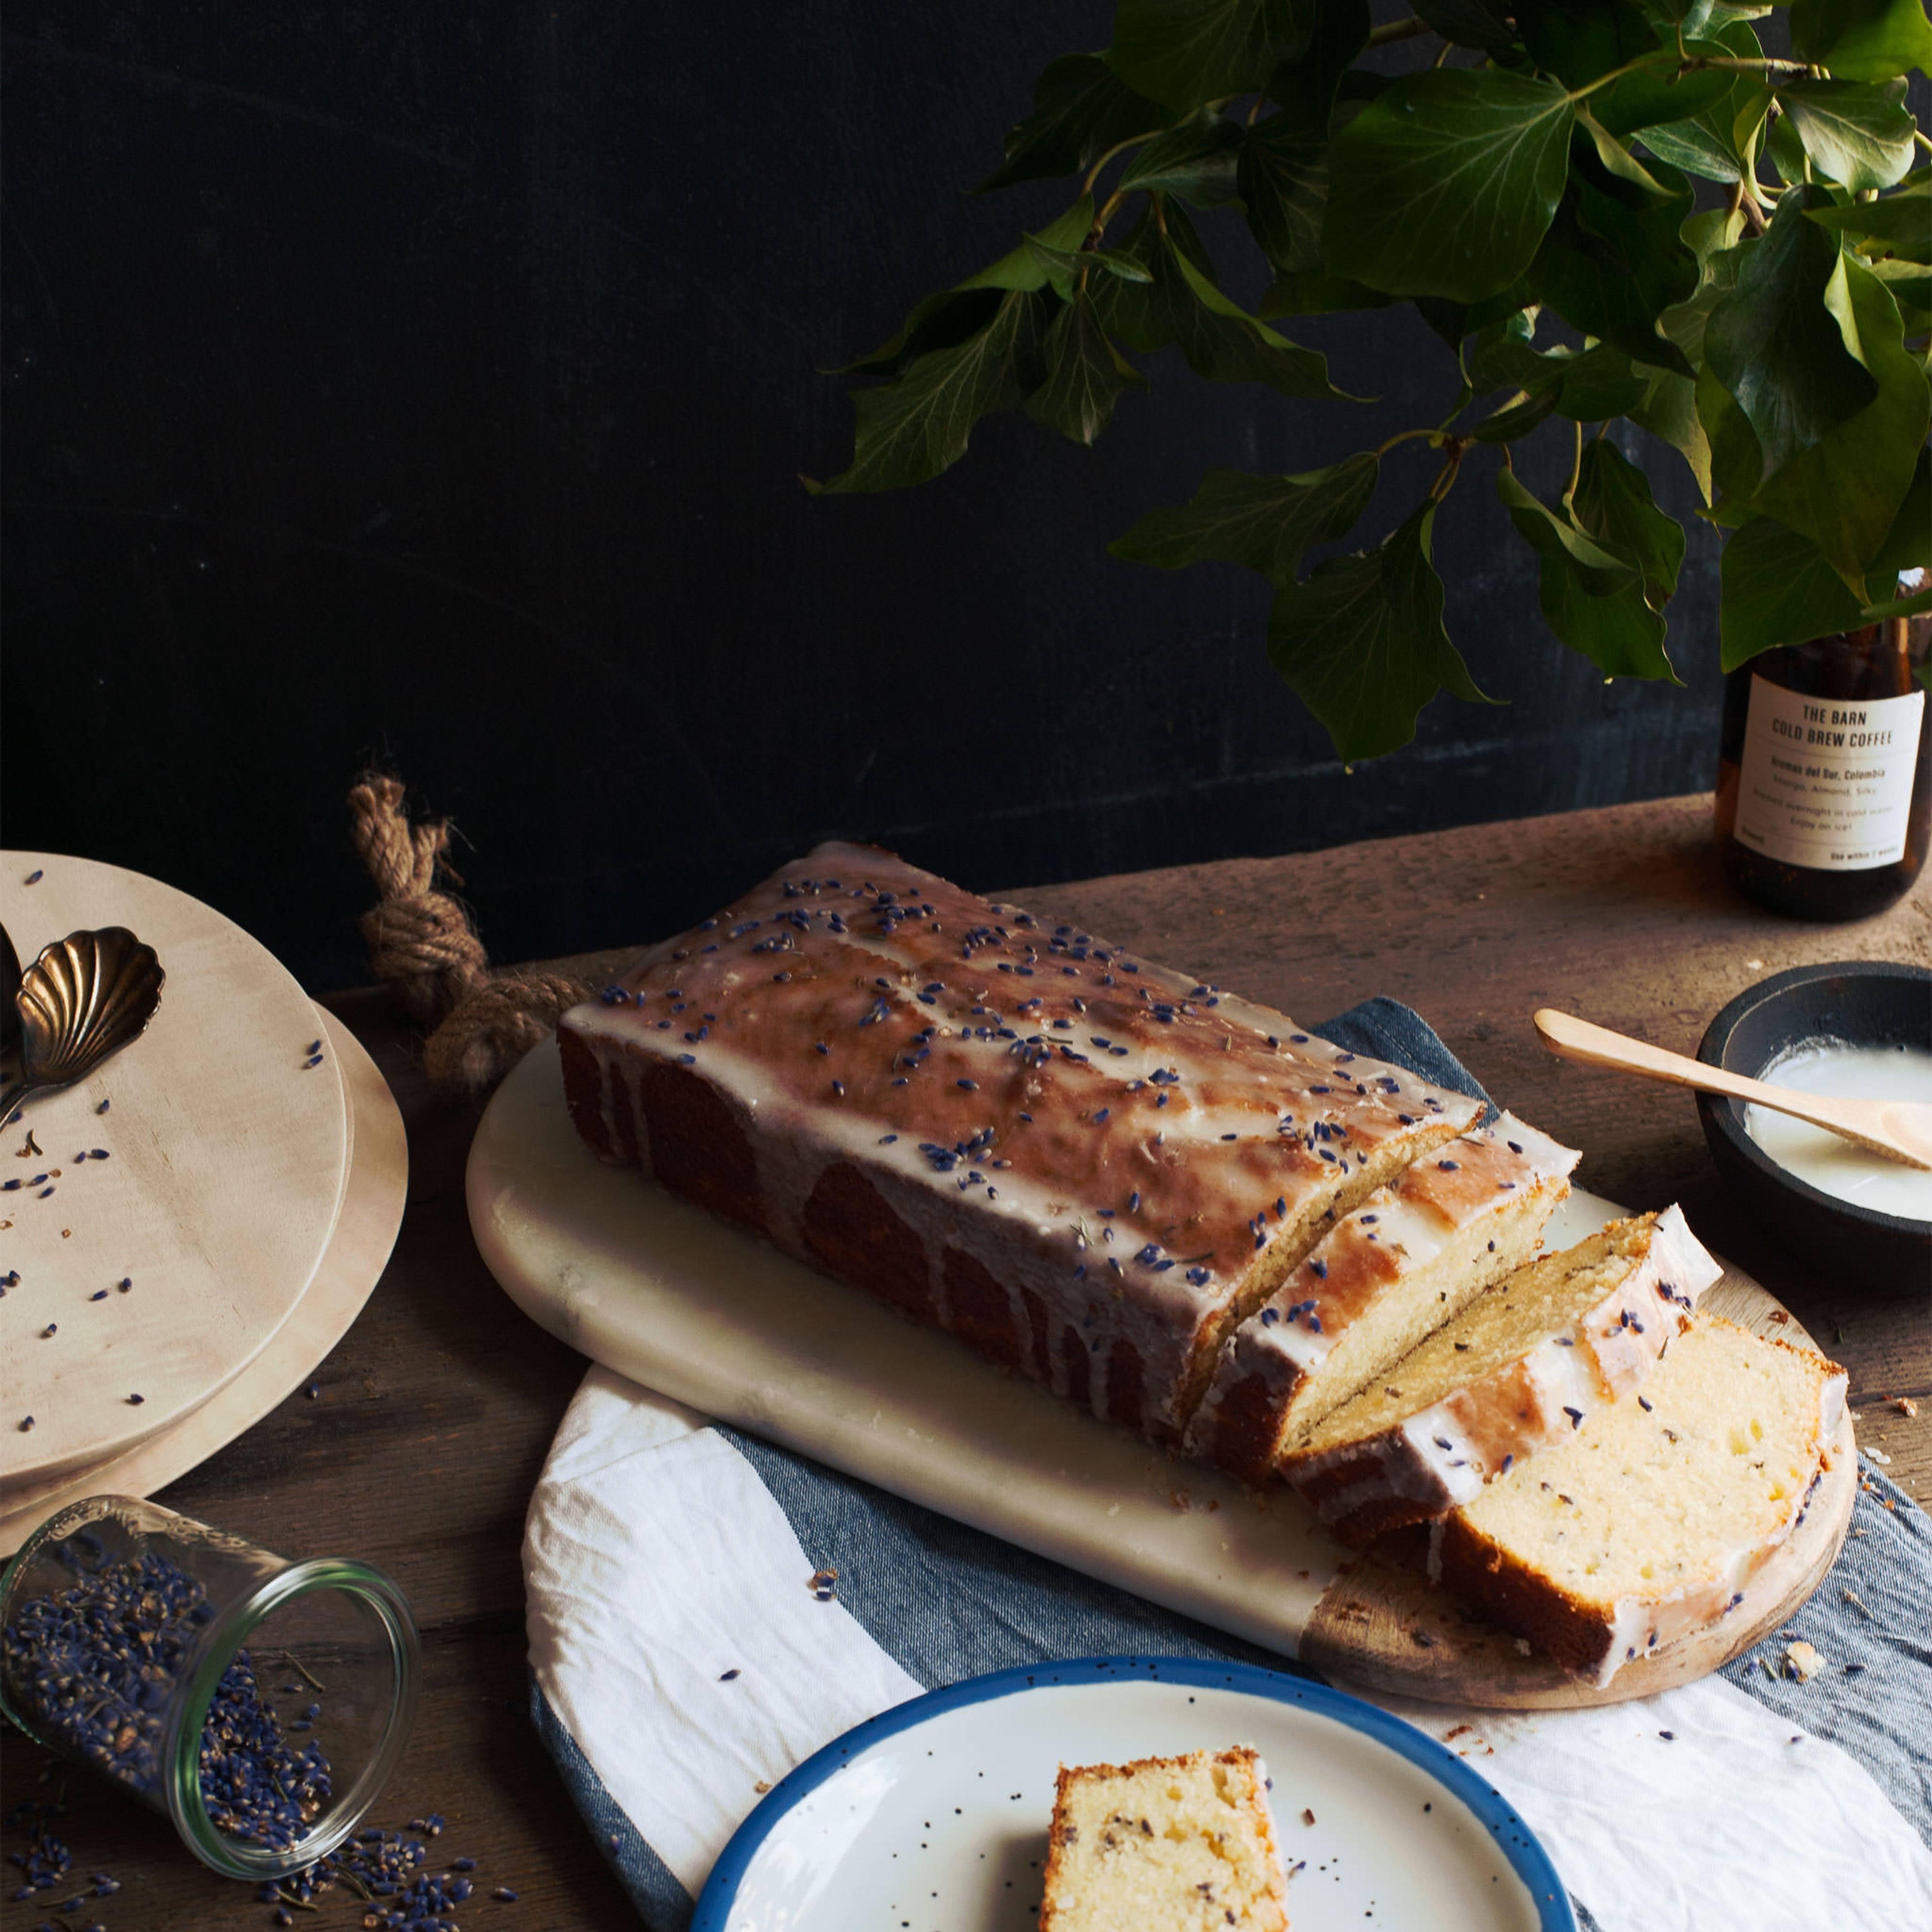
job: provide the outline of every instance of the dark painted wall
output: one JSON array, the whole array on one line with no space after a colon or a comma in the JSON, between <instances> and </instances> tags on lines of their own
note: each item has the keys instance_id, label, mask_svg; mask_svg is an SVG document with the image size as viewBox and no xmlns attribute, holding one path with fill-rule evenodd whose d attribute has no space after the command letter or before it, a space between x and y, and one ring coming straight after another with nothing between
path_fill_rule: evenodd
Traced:
<instances>
[{"instance_id":1,"label":"dark painted wall","mask_svg":"<svg viewBox=\"0 0 1932 1932\"><path fill-rule=\"evenodd\" d=\"M82 851L157 873L241 920L317 986L363 977L353 920L368 896L346 844L340 796L363 760L386 758L472 842L460 859L499 957L621 942L681 924L825 832L877 838L978 886L1004 886L1697 788L1710 780L1716 710L1714 542L1697 523L1671 632L1688 692L1604 683L1540 629L1531 568L1474 460L1437 526L1452 632L1501 710L1438 700L1410 751L1349 776L1264 661L1265 588L1234 570L1165 574L1108 559L1104 544L1150 507L1185 500L1210 464L1308 468L1439 412L1451 394L1444 352L1404 314L1306 328L1345 387L1385 400L1358 410L1206 386L1166 362L1092 452L1000 418L940 482L890 497L813 501L795 479L838 468L850 447L844 388L815 373L888 336L912 299L976 267L1062 205L1057 184L967 200L1048 56L1106 40L1105 0L946 7L869 0L725 8L634 4L10 4L4 12L4 830L8 842ZM1378 536L1426 482L1426 458L1395 458L1366 530ZM1568 454L1558 430L1530 446L1529 477L1550 494ZM1681 468L1633 442L1680 515L1691 500Z\"/></svg>"}]
</instances>

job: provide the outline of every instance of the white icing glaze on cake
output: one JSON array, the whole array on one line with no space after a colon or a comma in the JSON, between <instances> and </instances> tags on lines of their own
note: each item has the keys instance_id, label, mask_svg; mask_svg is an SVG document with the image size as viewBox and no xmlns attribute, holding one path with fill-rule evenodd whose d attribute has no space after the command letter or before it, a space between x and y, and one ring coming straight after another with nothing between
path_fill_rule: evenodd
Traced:
<instances>
[{"instance_id":1,"label":"white icing glaze on cake","mask_svg":"<svg viewBox=\"0 0 1932 1932\"><path fill-rule=\"evenodd\" d=\"M1124 1344L1137 1364L1147 1405L1134 1421L1161 1438L1175 1434L1198 1358L1256 1271L1306 1247L1324 1216L1472 1122L1478 1103L1313 1036L1290 1020L1143 961L1082 932L987 902L873 848L830 844L755 888L721 917L650 951L603 997L566 1013L560 1032L595 1059L595 1096L572 1105L592 1143L657 1172L645 1086L652 1066L688 1072L719 1100L750 1152L762 1228L779 1246L818 1260L807 1232L810 1204L831 1167L849 1166L919 1241L936 1318L962 1328L944 1262L953 1252L979 1262L1022 1336L1046 1310L1049 1346L1015 1363L1079 1400L1068 1350L1083 1346L1094 1360L1085 1399L1098 1414L1112 1413L1106 1366Z\"/></svg>"}]
</instances>

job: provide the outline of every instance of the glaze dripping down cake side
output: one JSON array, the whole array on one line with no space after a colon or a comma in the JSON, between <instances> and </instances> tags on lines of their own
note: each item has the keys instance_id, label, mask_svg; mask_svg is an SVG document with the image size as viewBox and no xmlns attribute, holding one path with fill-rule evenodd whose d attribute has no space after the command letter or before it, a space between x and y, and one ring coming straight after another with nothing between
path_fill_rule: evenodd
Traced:
<instances>
[{"instance_id":1,"label":"glaze dripping down cake side","mask_svg":"<svg viewBox=\"0 0 1932 1932\"><path fill-rule=\"evenodd\" d=\"M1076 928L987 902L875 848L831 844L771 878L716 919L651 951L601 998L570 1010L559 1026L568 1101L578 1130L603 1158L624 1163L1090 1410L1164 1442L1175 1442L1226 1334L1270 1294L1334 1222L1423 1155L1469 1129L1481 1110L1476 1101L1317 1039L1284 1016L1169 972Z\"/></svg>"}]
</instances>

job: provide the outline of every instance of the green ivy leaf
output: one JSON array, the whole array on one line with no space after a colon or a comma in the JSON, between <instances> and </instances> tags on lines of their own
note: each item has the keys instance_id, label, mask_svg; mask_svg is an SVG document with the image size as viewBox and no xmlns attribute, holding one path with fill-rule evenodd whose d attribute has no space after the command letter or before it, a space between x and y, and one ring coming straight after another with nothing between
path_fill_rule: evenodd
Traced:
<instances>
[{"instance_id":1,"label":"green ivy leaf","mask_svg":"<svg viewBox=\"0 0 1932 1932\"><path fill-rule=\"evenodd\" d=\"M1613 444L1600 436L1586 446L1570 507L1577 526L1608 551L1634 564L1641 580L1645 601L1659 613L1675 592L1685 547L1683 527L1655 505L1647 478Z\"/></svg>"},{"instance_id":2,"label":"green ivy leaf","mask_svg":"<svg viewBox=\"0 0 1932 1932\"><path fill-rule=\"evenodd\" d=\"M1539 556L1538 602L1546 624L1562 642L1596 663L1607 676L1631 676L1677 680L1664 647L1666 623L1646 601L1640 573L1538 500L1508 469L1498 476L1498 493L1517 530Z\"/></svg>"},{"instance_id":3,"label":"green ivy leaf","mask_svg":"<svg viewBox=\"0 0 1932 1932\"><path fill-rule=\"evenodd\" d=\"M843 473L825 484L803 479L813 494L856 494L901 487L936 477L964 454L971 429L982 416L1019 400L1013 360L1028 297L1024 291L1008 290L986 328L962 343L911 360L897 381L857 392L854 399L858 418L853 463Z\"/></svg>"},{"instance_id":4,"label":"green ivy leaf","mask_svg":"<svg viewBox=\"0 0 1932 1932\"><path fill-rule=\"evenodd\" d=\"M1756 77L1725 70L1705 70L1725 74L1728 85L1704 107L1681 119L1643 124L1640 135L1644 146L1660 160L1701 178L1732 183L1750 170L1737 139L1740 117L1755 112L1761 119L1762 108L1750 105L1763 92ZM1706 38L1687 43L1692 54L1754 61L1763 58L1763 49L1755 32L1742 20L1734 20L1713 26ZM1605 92L1612 94L1625 83L1621 81Z\"/></svg>"},{"instance_id":5,"label":"green ivy leaf","mask_svg":"<svg viewBox=\"0 0 1932 1932\"><path fill-rule=\"evenodd\" d=\"M1309 23L1307 42L1298 53L1279 66L1268 82L1268 92L1296 128L1311 135L1326 137L1338 86L1365 46L1371 29L1368 0L1323 0Z\"/></svg>"},{"instance_id":6,"label":"green ivy leaf","mask_svg":"<svg viewBox=\"0 0 1932 1932\"><path fill-rule=\"evenodd\" d=\"M1325 135L1303 132L1292 115L1282 112L1248 130L1238 164L1238 184L1251 232L1271 266L1285 273L1319 270L1322 224L1328 192L1328 143Z\"/></svg>"},{"instance_id":7,"label":"green ivy leaf","mask_svg":"<svg viewBox=\"0 0 1932 1932\"><path fill-rule=\"evenodd\" d=\"M1541 352L1534 347L1533 325L1527 311L1476 332L1465 357L1471 382L1479 392L1505 388L1521 390L1532 396L1553 389L1552 410L1573 420L1592 422L1624 414L1641 402L1650 388L1650 378L1636 371L1628 356L1610 344L1598 343L1580 352L1559 344Z\"/></svg>"},{"instance_id":8,"label":"green ivy leaf","mask_svg":"<svg viewBox=\"0 0 1932 1932\"><path fill-rule=\"evenodd\" d=\"M1880 622L1891 619L1932 614L1932 584L1924 588L1898 597L1884 604L1864 608L1860 613L1862 624ZM1913 668L1913 675L1920 683L1932 689L1931 664L1922 663Z\"/></svg>"},{"instance_id":9,"label":"green ivy leaf","mask_svg":"<svg viewBox=\"0 0 1932 1932\"><path fill-rule=\"evenodd\" d=\"M1643 165L1624 143L1601 124L1583 105L1576 109L1578 129L1590 140L1599 161L1606 172L1658 200L1676 201L1677 193Z\"/></svg>"},{"instance_id":10,"label":"green ivy leaf","mask_svg":"<svg viewBox=\"0 0 1932 1932\"><path fill-rule=\"evenodd\" d=\"M1345 393L1334 388L1328 380L1325 357L1285 338L1227 298L1186 256L1177 251L1170 259L1195 300L1190 307L1172 284L1174 339L1195 372L1212 380L1257 382L1284 396L1344 399Z\"/></svg>"},{"instance_id":11,"label":"green ivy leaf","mask_svg":"<svg viewBox=\"0 0 1932 1932\"><path fill-rule=\"evenodd\" d=\"M1660 46L1658 37L1632 0L1518 0L1514 8L1520 37L1535 65L1574 88L1580 88Z\"/></svg>"},{"instance_id":12,"label":"green ivy leaf","mask_svg":"<svg viewBox=\"0 0 1932 1932\"><path fill-rule=\"evenodd\" d=\"M1922 176L1892 194L1872 202L1855 202L1847 206L1814 206L1807 209L1807 218L1834 232L1857 239L1866 254L1888 255L1918 264L1932 264L1932 176Z\"/></svg>"},{"instance_id":13,"label":"green ivy leaf","mask_svg":"<svg viewBox=\"0 0 1932 1932\"><path fill-rule=\"evenodd\" d=\"M1178 208L1164 208L1165 234L1154 221L1144 218L1125 250L1150 270L1152 280L1146 287L1116 281L1093 292L1103 326L1129 347L1147 352L1176 344L1196 373L1214 381L1255 381L1286 397L1344 398L1328 381L1325 357L1287 339L1234 303L1216 286L1205 250Z\"/></svg>"},{"instance_id":14,"label":"green ivy leaf","mask_svg":"<svg viewBox=\"0 0 1932 1932\"><path fill-rule=\"evenodd\" d=\"M1710 446L1696 409L1695 380L1666 370L1654 374L1648 392L1640 404L1625 412L1630 420L1678 452L1690 468L1706 504L1711 502L1713 492Z\"/></svg>"},{"instance_id":15,"label":"green ivy leaf","mask_svg":"<svg viewBox=\"0 0 1932 1932\"><path fill-rule=\"evenodd\" d=\"M1073 206L1037 234L1024 236L1018 246L992 264L956 286L957 292L985 289L1030 292L1053 284L1063 296L1066 293L1064 279L1053 261L1056 254L1077 250L1090 232L1094 216L1092 196L1084 194Z\"/></svg>"},{"instance_id":16,"label":"green ivy leaf","mask_svg":"<svg viewBox=\"0 0 1932 1932\"><path fill-rule=\"evenodd\" d=\"M1662 124L1681 123L1708 112L1730 97L1736 76L1723 69L1706 69L1680 74L1676 69L1642 68L1628 74L1590 98L1591 111L1606 129L1620 137L1643 132Z\"/></svg>"},{"instance_id":17,"label":"green ivy leaf","mask_svg":"<svg viewBox=\"0 0 1932 1932\"><path fill-rule=\"evenodd\" d=\"M1178 195L1196 207L1208 208L1226 205L1238 198L1235 171L1245 142L1243 128L1220 114L1204 112L1149 142L1134 155L1118 184L1122 190L1162 191Z\"/></svg>"},{"instance_id":18,"label":"green ivy leaf","mask_svg":"<svg viewBox=\"0 0 1932 1932\"><path fill-rule=\"evenodd\" d=\"M1858 625L1861 604L1812 541L1768 518L1756 517L1726 538L1720 565L1720 632L1723 669L1732 671L1765 650L1844 631Z\"/></svg>"},{"instance_id":19,"label":"green ivy leaf","mask_svg":"<svg viewBox=\"0 0 1932 1932\"><path fill-rule=\"evenodd\" d=\"M1928 22L1921 0L1798 0L1790 10L1792 47L1798 57L1845 78L1881 81L1913 69L1932 72L1932 23Z\"/></svg>"},{"instance_id":20,"label":"green ivy leaf","mask_svg":"<svg viewBox=\"0 0 1932 1932\"><path fill-rule=\"evenodd\" d=\"M1508 406L1478 424L1472 433L1478 441L1493 443L1508 443L1530 433L1554 412L1561 394L1560 386L1555 386L1526 397L1522 401Z\"/></svg>"},{"instance_id":21,"label":"green ivy leaf","mask_svg":"<svg viewBox=\"0 0 1932 1932\"><path fill-rule=\"evenodd\" d=\"M1858 584L1884 550L1900 505L1912 485L1932 406L1924 370L1904 346L1899 314L1885 286L1869 270L1846 259L1843 264L1850 322L1865 365L1876 380L1877 394L1865 407L1828 430L1816 444L1754 490L1762 469L1762 454L1750 423L1706 368L1700 380L1698 407L1712 445L1714 476L1734 508L1767 514L1810 538L1850 584Z\"/></svg>"},{"instance_id":22,"label":"green ivy leaf","mask_svg":"<svg viewBox=\"0 0 1932 1932\"><path fill-rule=\"evenodd\" d=\"M1190 505L1151 512L1109 547L1112 555L1170 570L1205 561L1234 563L1256 570L1278 586L1293 585L1307 549L1343 535L1360 520L1374 493L1380 466L1376 456L1362 453L1322 470L1292 476L1256 475L1219 469L1207 472Z\"/></svg>"},{"instance_id":23,"label":"green ivy leaf","mask_svg":"<svg viewBox=\"0 0 1932 1932\"><path fill-rule=\"evenodd\" d=\"M1314 268L1304 271L1285 271L1276 276L1258 307L1258 314L1265 320L1290 316L1315 315L1394 306L1400 298L1357 282Z\"/></svg>"},{"instance_id":24,"label":"green ivy leaf","mask_svg":"<svg viewBox=\"0 0 1932 1932\"><path fill-rule=\"evenodd\" d=\"M1876 597L1892 590L1900 574L1912 568L1932 568L1932 451L1920 448L1913 476L1887 538L1868 571L1866 589Z\"/></svg>"},{"instance_id":25,"label":"green ivy leaf","mask_svg":"<svg viewBox=\"0 0 1932 1932\"><path fill-rule=\"evenodd\" d=\"M1144 284L1151 281L1150 272L1142 262L1121 252L1098 248L1069 250L1053 248L1034 237L1028 237L1028 244L1052 271L1056 286L1064 285L1068 294L1082 272L1097 268L1124 280Z\"/></svg>"},{"instance_id":26,"label":"green ivy leaf","mask_svg":"<svg viewBox=\"0 0 1932 1932\"><path fill-rule=\"evenodd\" d=\"M1442 625L1443 591L1429 556L1435 504L1420 507L1374 551L1332 560L1320 566L1304 580L1276 592L1269 622L1269 655L1276 670L1324 725L1344 762L1381 755L1411 742L1420 710L1442 689L1472 701L1491 702L1478 689Z\"/></svg>"},{"instance_id":27,"label":"green ivy leaf","mask_svg":"<svg viewBox=\"0 0 1932 1932\"><path fill-rule=\"evenodd\" d=\"M1706 365L1737 403L1758 440L1766 475L1774 475L1871 402L1878 391L1874 374L1851 350L1831 298L1842 286L1842 257L1834 237L1802 218L1806 207L1825 205L1828 199L1821 188L1796 188L1786 191L1766 236L1744 250L1736 287L1714 304L1703 337Z\"/></svg>"},{"instance_id":28,"label":"green ivy leaf","mask_svg":"<svg viewBox=\"0 0 1932 1932\"><path fill-rule=\"evenodd\" d=\"M1072 441L1088 446L1110 422L1117 397L1129 387L1144 386L1146 379L1121 356L1108 339L1086 291L1078 289L1054 320L1045 344L1046 380L1025 398L1027 414Z\"/></svg>"},{"instance_id":29,"label":"green ivy leaf","mask_svg":"<svg viewBox=\"0 0 1932 1932\"><path fill-rule=\"evenodd\" d=\"M1005 139L1004 164L978 185L976 192L985 192L1032 179L1082 173L1107 149L1138 134L1153 134L1171 118L1166 111L1126 86L1099 54L1073 54L1051 62L1036 82L1034 114L1011 129Z\"/></svg>"},{"instance_id":30,"label":"green ivy leaf","mask_svg":"<svg viewBox=\"0 0 1932 1932\"><path fill-rule=\"evenodd\" d=\"M1306 44L1313 9L1310 0L1118 0L1109 65L1128 85L1173 110L1184 110L1264 86L1281 62L1293 58Z\"/></svg>"},{"instance_id":31,"label":"green ivy leaf","mask_svg":"<svg viewBox=\"0 0 1932 1932\"><path fill-rule=\"evenodd\" d=\"M1468 302L1500 292L1526 271L1563 194L1574 112L1567 92L1556 82L1498 70L1441 69L1405 76L1390 86L1334 136L1330 187L1322 232L1322 256L1333 272L1399 296L1436 295Z\"/></svg>"},{"instance_id":32,"label":"green ivy leaf","mask_svg":"<svg viewBox=\"0 0 1932 1932\"><path fill-rule=\"evenodd\" d=\"M1572 144L1570 176L1556 214L1531 267L1528 279L1538 298L1584 334L1614 344L1634 359L1688 375L1692 365L1657 326L1662 313L1692 295L1699 284L1700 265L1679 232L1692 203L1688 181L1660 162L1654 184L1667 190L1666 199L1606 170L1590 142L1580 135Z\"/></svg>"},{"instance_id":33,"label":"green ivy leaf","mask_svg":"<svg viewBox=\"0 0 1932 1932\"><path fill-rule=\"evenodd\" d=\"M1480 48L1493 54L1510 49L1516 40L1516 24L1508 0L1414 0L1413 10L1432 31L1456 45Z\"/></svg>"},{"instance_id":34,"label":"green ivy leaf","mask_svg":"<svg viewBox=\"0 0 1932 1932\"><path fill-rule=\"evenodd\" d=\"M981 333L998 310L1001 297L999 290L985 287L964 292L946 291L926 298L915 306L898 335L868 355L829 373L896 376L914 358L952 346Z\"/></svg>"},{"instance_id":35,"label":"green ivy leaf","mask_svg":"<svg viewBox=\"0 0 1932 1932\"><path fill-rule=\"evenodd\" d=\"M1780 84L1778 95L1788 121L1816 169L1851 190L1876 190L1892 187L1903 178L1912 165L1916 124L1905 104L1906 84L1902 78L1876 85L1832 79L1795 81Z\"/></svg>"}]
</instances>

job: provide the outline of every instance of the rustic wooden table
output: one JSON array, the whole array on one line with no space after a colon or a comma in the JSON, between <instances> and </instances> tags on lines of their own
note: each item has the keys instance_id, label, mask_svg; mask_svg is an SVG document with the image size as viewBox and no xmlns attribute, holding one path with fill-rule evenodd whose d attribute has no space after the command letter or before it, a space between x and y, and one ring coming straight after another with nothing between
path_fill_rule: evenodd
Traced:
<instances>
[{"instance_id":1,"label":"rustic wooden table","mask_svg":"<svg viewBox=\"0 0 1932 1932\"><path fill-rule=\"evenodd\" d=\"M1932 1504L1932 1296L1899 1298L1802 1270L1731 1203L1708 1160L1690 1096L1554 1060L1536 1042L1528 1016L1547 1003L1688 1053L1715 1011L1744 986L1784 967L1843 957L1932 962L1932 880L1884 916L1846 926L1802 926L1756 910L1724 886L1711 854L1708 800L1695 797L1348 845L1316 854L1134 874L1025 890L1023 902L1314 1022L1377 992L1417 1006L1492 1093L1534 1123L1586 1150L1579 1183L1634 1207L1680 1200L1700 1235L1770 1286L1849 1370L1862 1443L1889 1454L1894 1478ZM436 1099L422 1078L412 1035L375 992L328 999L375 1055L403 1108L412 1160L409 1208L394 1258L360 1320L317 1372L318 1396L297 1395L162 1496L170 1505L291 1555L351 1552L380 1564L403 1585L423 1626L427 1666L424 1702L403 1764L370 1822L395 1824L434 1810L449 1820L438 1851L478 1860L478 1900L461 1914L464 1927L619 1928L635 1922L528 1724L519 1548L525 1502L584 1363L520 1315L483 1270L466 1228L462 1174L476 1112ZM76 1774L63 1780L76 1873L110 1872L124 1889L66 1922L128 1932L268 1925L270 1909L194 1864L164 1824ZM44 1754L10 1733L0 1750L8 1805L38 1796ZM305 1925L358 1927L361 1911L338 1892ZM64 1894L4 1908L23 1932ZM601 972L622 961L622 952L575 963ZM500 1883L520 1894L514 1906L487 1898Z\"/></svg>"}]
</instances>

